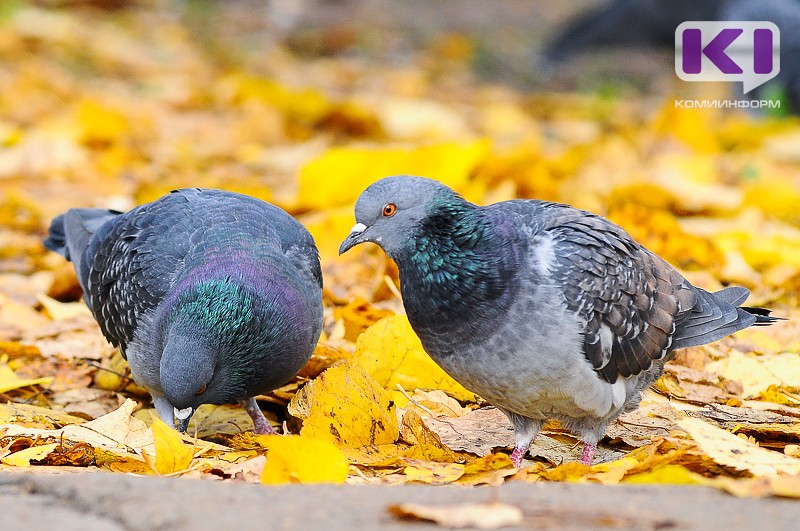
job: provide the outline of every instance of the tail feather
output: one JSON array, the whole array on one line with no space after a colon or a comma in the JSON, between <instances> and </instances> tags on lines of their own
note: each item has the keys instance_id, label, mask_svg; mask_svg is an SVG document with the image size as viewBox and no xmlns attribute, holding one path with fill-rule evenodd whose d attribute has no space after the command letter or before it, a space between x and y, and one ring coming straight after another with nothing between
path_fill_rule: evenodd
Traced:
<instances>
[{"instance_id":1,"label":"tail feather","mask_svg":"<svg viewBox=\"0 0 800 531\"><path fill-rule=\"evenodd\" d=\"M68 260L72 260L71 259L67 245L67 239L64 224L64 220L65 214L62 214L53 219L48 230L49 234L48 237L44 241L44 247L61 255Z\"/></svg>"},{"instance_id":2,"label":"tail feather","mask_svg":"<svg viewBox=\"0 0 800 531\"><path fill-rule=\"evenodd\" d=\"M748 298L750 293L748 289L740 286L732 286L713 293L714 297L720 298L729 304L738 307Z\"/></svg>"},{"instance_id":3,"label":"tail feather","mask_svg":"<svg viewBox=\"0 0 800 531\"><path fill-rule=\"evenodd\" d=\"M749 297L749 290L742 287L730 287L714 293L710 293L698 288L698 302L696 306L677 327L671 348L676 350L682 348L703 345L723 338L735 332L754 325L760 326L769 325L781 319L769 316L770 310L764 308L738 307Z\"/></svg>"},{"instance_id":4,"label":"tail feather","mask_svg":"<svg viewBox=\"0 0 800 531\"><path fill-rule=\"evenodd\" d=\"M90 208L79 208L69 210L53 219L49 228L49 236L44 242L45 247L58 253L74 263L81 286L85 288L86 272L84 268L84 253L96 231L109 220L117 216L120 212L113 210Z\"/></svg>"},{"instance_id":5,"label":"tail feather","mask_svg":"<svg viewBox=\"0 0 800 531\"><path fill-rule=\"evenodd\" d=\"M766 308L741 306L739 309L744 311L756 317L754 326L767 326L782 320L787 320L786 318L771 316L771 310Z\"/></svg>"}]
</instances>

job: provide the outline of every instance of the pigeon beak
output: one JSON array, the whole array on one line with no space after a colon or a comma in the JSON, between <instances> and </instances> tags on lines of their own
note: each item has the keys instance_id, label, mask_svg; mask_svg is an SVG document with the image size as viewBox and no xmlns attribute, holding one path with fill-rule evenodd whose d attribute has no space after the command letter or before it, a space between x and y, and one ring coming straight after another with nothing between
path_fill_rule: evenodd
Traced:
<instances>
[{"instance_id":1,"label":"pigeon beak","mask_svg":"<svg viewBox=\"0 0 800 531\"><path fill-rule=\"evenodd\" d=\"M185 433L187 431L188 425L192 415L193 411L193 407L188 407L180 410L174 407L174 415L178 422L178 429L181 433Z\"/></svg>"},{"instance_id":2,"label":"pigeon beak","mask_svg":"<svg viewBox=\"0 0 800 531\"><path fill-rule=\"evenodd\" d=\"M339 255L341 255L356 245L365 242L361 237L366 229L369 227L362 223L358 223L354 225L349 234L342 243L339 249Z\"/></svg>"}]
</instances>

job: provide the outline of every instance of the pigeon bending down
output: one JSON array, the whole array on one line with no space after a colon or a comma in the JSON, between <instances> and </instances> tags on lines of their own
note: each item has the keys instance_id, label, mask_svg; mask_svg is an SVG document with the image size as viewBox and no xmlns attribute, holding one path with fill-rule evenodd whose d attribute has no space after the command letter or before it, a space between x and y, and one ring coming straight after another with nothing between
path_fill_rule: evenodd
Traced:
<instances>
[{"instance_id":1,"label":"pigeon bending down","mask_svg":"<svg viewBox=\"0 0 800 531\"><path fill-rule=\"evenodd\" d=\"M712 294L693 286L666 262L634 241L625 231L605 218L561 204L529 200L513 200L482 207L469 203L441 183L420 177L398 176L381 179L366 189L355 204L356 224L340 247L340 254L363 242L376 242L399 266L402 298L410 322L428 354L457 381L491 402L507 415L515 430L514 463L518 466L546 419L556 419L585 442L582 462L591 464L598 441L604 436L607 426L624 412L638 408L642 392L663 374L663 367L677 349L706 344L755 324L771 324L774 320L766 309L739 307L750 293L743 287L731 287Z\"/></svg>"},{"instance_id":2,"label":"pigeon bending down","mask_svg":"<svg viewBox=\"0 0 800 531\"><path fill-rule=\"evenodd\" d=\"M73 261L85 300L106 338L119 348L128 361L135 381L149 390L159 415L165 422L185 432L192 414L201 405L240 402L253 420L257 434L274 432L253 397L271 391L289 380L307 363L321 333L323 316L321 270L316 245L307 230L283 210L255 198L219 190L182 189L125 213L102 209L74 208L54 219L45 246Z\"/></svg>"}]
</instances>

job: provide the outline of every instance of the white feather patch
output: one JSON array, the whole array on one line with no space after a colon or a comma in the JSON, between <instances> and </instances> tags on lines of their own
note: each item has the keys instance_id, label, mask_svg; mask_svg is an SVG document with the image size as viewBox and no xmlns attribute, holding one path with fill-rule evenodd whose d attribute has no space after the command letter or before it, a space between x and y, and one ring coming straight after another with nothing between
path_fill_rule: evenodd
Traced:
<instances>
[{"instance_id":1,"label":"white feather patch","mask_svg":"<svg viewBox=\"0 0 800 531\"><path fill-rule=\"evenodd\" d=\"M620 376L613 385L612 383L612 402L613 406L617 409L621 408L625 403L627 393L626 392L626 381Z\"/></svg>"},{"instance_id":2,"label":"white feather patch","mask_svg":"<svg viewBox=\"0 0 800 531\"><path fill-rule=\"evenodd\" d=\"M552 237L548 235L543 235L536 239L534 250L534 255L536 262L536 267L541 274L546 275L550 273L554 264L555 259L554 248L554 243Z\"/></svg>"}]
</instances>

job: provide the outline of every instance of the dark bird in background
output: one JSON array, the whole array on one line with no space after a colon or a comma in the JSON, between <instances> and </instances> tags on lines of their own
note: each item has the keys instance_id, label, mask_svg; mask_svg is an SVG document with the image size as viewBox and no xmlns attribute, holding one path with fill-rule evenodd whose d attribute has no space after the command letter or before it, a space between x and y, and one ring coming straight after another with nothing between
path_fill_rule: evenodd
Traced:
<instances>
[{"instance_id":1,"label":"dark bird in background","mask_svg":"<svg viewBox=\"0 0 800 531\"><path fill-rule=\"evenodd\" d=\"M304 227L280 208L253 198L220 190L182 189L125 213L95 208L74 208L54 219L45 246L73 262L87 304L106 338L119 348L128 361L135 381L149 390L160 418L184 432L194 411L201 405L241 402L253 420L257 434L274 432L253 397L270 391L290 380L309 359L321 333L323 316L320 262L313 238Z\"/></svg>"},{"instance_id":2,"label":"dark bird in background","mask_svg":"<svg viewBox=\"0 0 800 531\"><path fill-rule=\"evenodd\" d=\"M744 287L729 287L713 294L692 285L668 263L634 241L624 230L603 217L560 204L531 200L512 200L481 207L468 202L439 182L418 177L398 176L382 179L366 189L355 203L356 224L340 247L340 254L363 242L377 243L398 264L404 305L411 324L429 355L452 377L502 410L514 425L516 444L511 458L518 467L546 419L556 419L585 442L582 462L591 464L596 446L613 420L639 406L642 392L661 376L665 362L673 358L675 350L712 342L752 325L767 325L775 321L765 309L740 306L750 293Z\"/></svg>"},{"instance_id":3,"label":"dark bird in background","mask_svg":"<svg viewBox=\"0 0 800 531\"><path fill-rule=\"evenodd\" d=\"M764 99L765 90L774 89L783 94L790 107L789 112L800 114L800 1L796 0L611 0L583 13L565 25L545 47L542 53L543 64L552 70L577 55L594 52L606 48L644 48L674 50L675 30L684 21L770 21L777 25L781 33L781 70L776 78L747 94L750 99Z\"/></svg>"}]
</instances>

